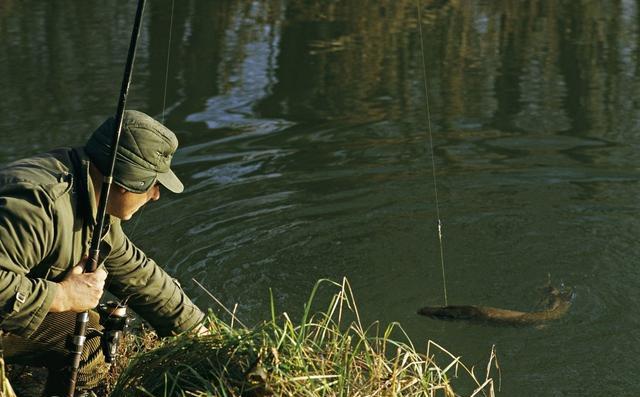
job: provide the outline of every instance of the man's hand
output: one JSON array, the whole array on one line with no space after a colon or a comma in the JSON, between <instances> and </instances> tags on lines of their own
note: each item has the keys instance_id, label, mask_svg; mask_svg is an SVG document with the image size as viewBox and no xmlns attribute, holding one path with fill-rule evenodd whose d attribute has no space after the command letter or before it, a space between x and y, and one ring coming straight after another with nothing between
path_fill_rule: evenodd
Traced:
<instances>
[{"instance_id":1,"label":"man's hand","mask_svg":"<svg viewBox=\"0 0 640 397\"><path fill-rule=\"evenodd\" d=\"M83 273L83 266L87 259L83 259L79 264L74 267L58 285L57 291L52 304L50 308L50 312L61 312L70 311L79 313L96 307L103 293L107 272L102 268L98 268L94 273Z\"/></svg>"}]
</instances>

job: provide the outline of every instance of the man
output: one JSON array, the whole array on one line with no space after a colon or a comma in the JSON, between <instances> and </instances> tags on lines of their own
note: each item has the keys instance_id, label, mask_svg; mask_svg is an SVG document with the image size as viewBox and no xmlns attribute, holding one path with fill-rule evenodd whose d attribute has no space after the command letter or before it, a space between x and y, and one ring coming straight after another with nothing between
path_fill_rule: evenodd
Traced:
<instances>
[{"instance_id":1,"label":"man","mask_svg":"<svg viewBox=\"0 0 640 397\"><path fill-rule=\"evenodd\" d=\"M133 244L123 232L120 221L129 219L145 204L159 199L161 187L176 193L183 192L183 185L170 168L170 162L179 142L171 131L144 113L125 110L112 187L108 198L106 224L101 243L100 267L93 273L82 273L97 218L97 204L104 175L108 173L110 148L115 122L113 117L106 120L92 135L84 148L64 148L14 162L0 170L0 326L5 361L49 367L46 395L63 395L68 376L70 334L74 329L76 313L95 308L105 288L127 304L154 327L161 337L194 329L199 335L207 331L201 324L204 315L187 297L177 282ZM106 371L100 345L100 327L97 313L90 311L90 322L78 377L78 390L88 390L97 385Z\"/></svg>"}]
</instances>

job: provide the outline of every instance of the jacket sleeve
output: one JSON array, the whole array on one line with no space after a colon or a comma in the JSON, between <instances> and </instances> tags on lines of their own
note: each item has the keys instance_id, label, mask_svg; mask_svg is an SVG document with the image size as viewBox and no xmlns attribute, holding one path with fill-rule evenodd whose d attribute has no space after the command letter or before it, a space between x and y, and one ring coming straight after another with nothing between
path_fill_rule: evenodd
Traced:
<instances>
[{"instance_id":1,"label":"jacket sleeve","mask_svg":"<svg viewBox=\"0 0 640 397\"><path fill-rule=\"evenodd\" d=\"M10 191L4 191L0 197L0 329L21 336L28 337L36 330L48 312L56 293L56 283L42 279L32 279L27 276L30 270L37 265L47 256L53 244L54 214L46 194L38 189L30 186L21 186Z\"/></svg>"},{"instance_id":2,"label":"jacket sleeve","mask_svg":"<svg viewBox=\"0 0 640 397\"><path fill-rule=\"evenodd\" d=\"M176 280L172 278L158 265L131 242L122 230L120 224L117 222L112 225L109 234L111 250L105 262L105 266L109 274L108 284L108 290L122 300L127 302L129 306L153 326L160 336L166 336L188 330L203 320L204 315L200 310L186 295Z\"/></svg>"}]
</instances>

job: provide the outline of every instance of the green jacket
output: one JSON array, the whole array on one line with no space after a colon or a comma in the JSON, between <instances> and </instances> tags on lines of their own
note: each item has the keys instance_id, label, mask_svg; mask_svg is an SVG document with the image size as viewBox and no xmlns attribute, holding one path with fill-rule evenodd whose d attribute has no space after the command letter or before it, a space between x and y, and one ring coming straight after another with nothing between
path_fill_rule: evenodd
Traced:
<instances>
[{"instance_id":1,"label":"green jacket","mask_svg":"<svg viewBox=\"0 0 640 397\"><path fill-rule=\"evenodd\" d=\"M0 330L27 337L36 330L49 310L57 287L54 283L62 280L67 271L87 255L96 218L97 208L93 185L89 176L89 161L83 149L63 148L12 163L0 170ZM133 244L123 232L119 219L110 216L101 247L101 258L108 273L106 288L119 298L126 301L130 307L151 324L161 336L190 329L203 319L203 313L190 301L177 282Z\"/></svg>"}]
</instances>

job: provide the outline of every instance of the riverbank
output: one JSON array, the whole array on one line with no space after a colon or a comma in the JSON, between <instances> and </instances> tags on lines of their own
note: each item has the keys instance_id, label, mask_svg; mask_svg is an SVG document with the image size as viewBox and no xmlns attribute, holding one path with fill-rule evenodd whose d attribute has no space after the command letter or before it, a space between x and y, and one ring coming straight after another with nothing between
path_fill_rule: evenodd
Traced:
<instances>
[{"instance_id":1,"label":"riverbank","mask_svg":"<svg viewBox=\"0 0 640 397\"><path fill-rule=\"evenodd\" d=\"M325 281L318 282L305 306L305 312L299 324L295 324L286 313L277 315L272 303L272 319L250 329L235 320L227 323L212 315L209 319L212 336L195 338L185 335L159 342L155 348L135 357L123 371L109 392L111 397L119 397L142 394L150 396L266 396L270 395L321 396L452 396L456 395L481 396L494 396L496 387L492 377L497 367L496 357L492 351L488 360L485 374L478 376L457 357L431 341L426 342L426 352L420 353L397 323L382 328L379 323L364 327L348 283L344 279L341 284ZM325 311L312 314L310 308L318 288L329 286L338 290ZM149 345L156 342L146 337L136 342Z\"/></svg>"},{"instance_id":2,"label":"riverbank","mask_svg":"<svg viewBox=\"0 0 640 397\"><path fill-rule=\"evenodd\" d=\"M383 327L377 323L364 327L347 279L340 283L323 280L317 283L305 305L303 317L297 325L286 313L277 314L273 302L270 320L253 327L247 327L234 316L228 323L210 313L208 320L211 336L195 338L187 334L161 340L148 330L128 334L120 347L120 359L111 369L101 389L95 392L100 397L150 396L157 397L182 396L327 396L479 396L494 397L497 390L492 376L499 374L495 352L490 352L486 366L476 373L459 358L431 340L416 346L407 337L400 324L396 323ZM311 313L311 308L319 288L333 288L335 292L325 311ZM29 390L23 386L43 382L43 377L34 373L31 378L22 378L22 390Z\"/></svg>"}]
</instances>

